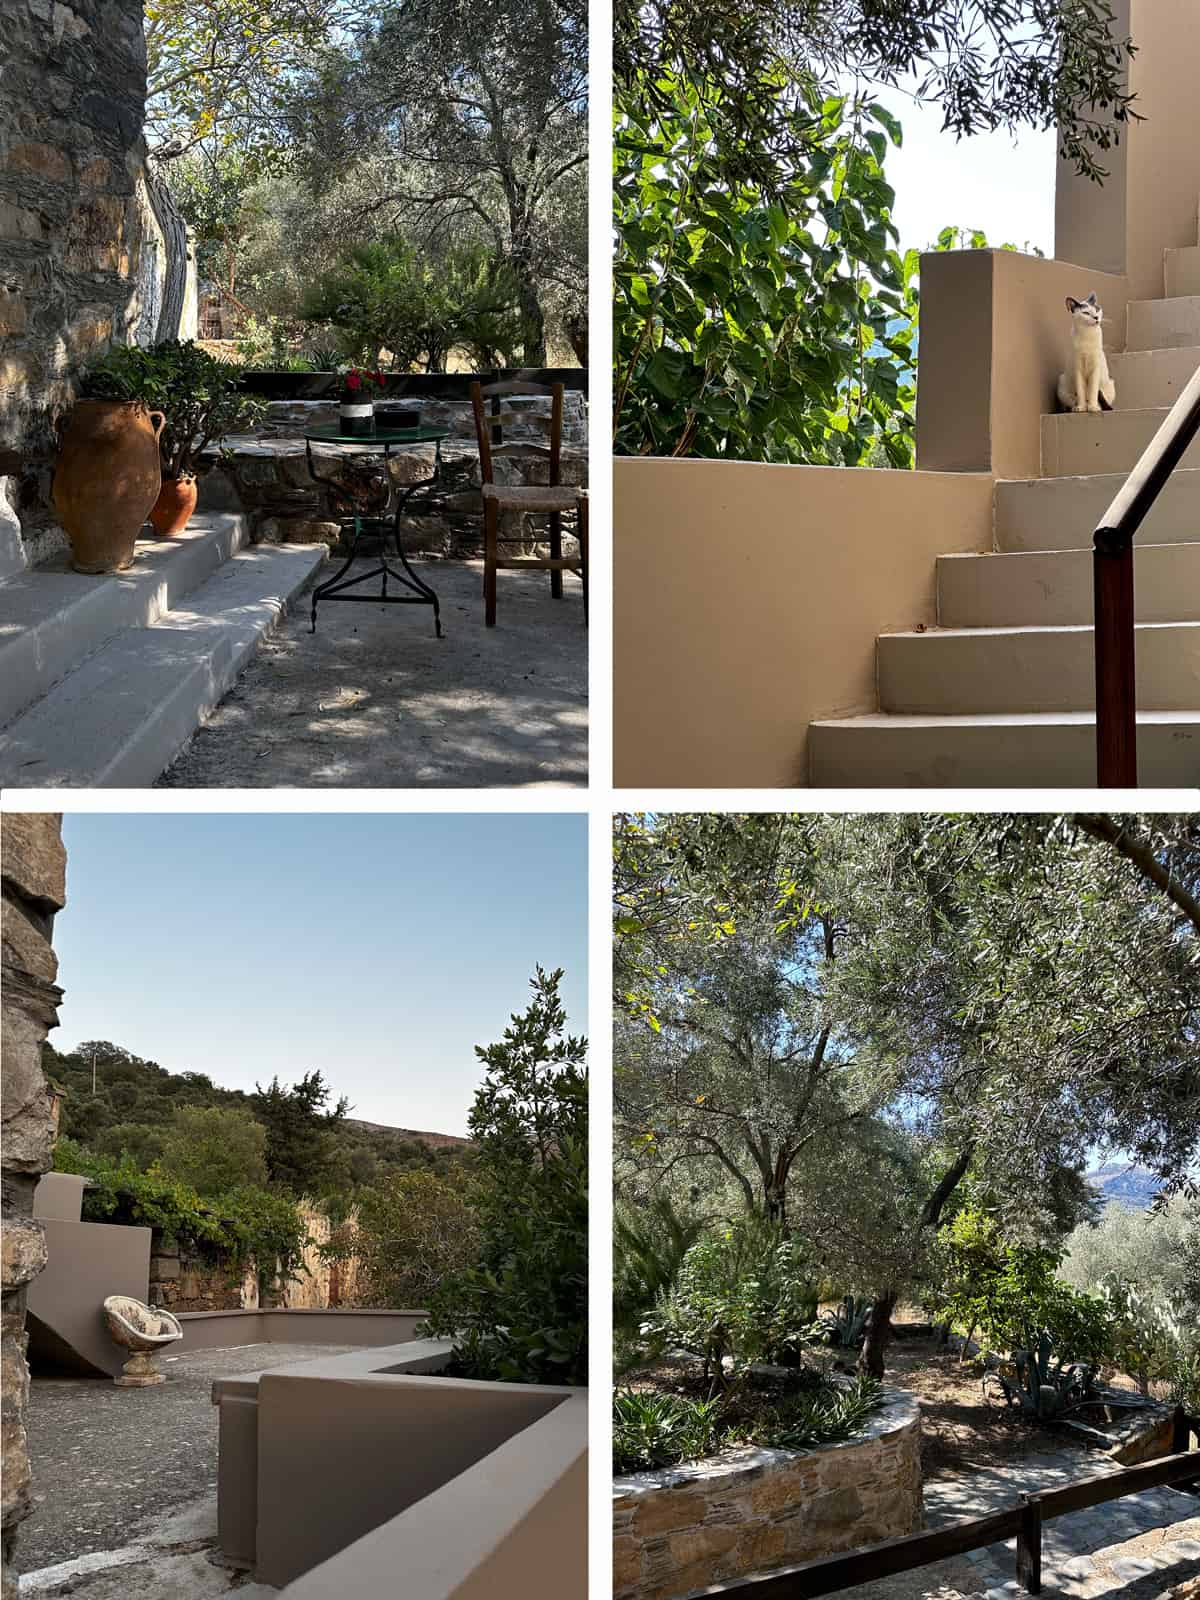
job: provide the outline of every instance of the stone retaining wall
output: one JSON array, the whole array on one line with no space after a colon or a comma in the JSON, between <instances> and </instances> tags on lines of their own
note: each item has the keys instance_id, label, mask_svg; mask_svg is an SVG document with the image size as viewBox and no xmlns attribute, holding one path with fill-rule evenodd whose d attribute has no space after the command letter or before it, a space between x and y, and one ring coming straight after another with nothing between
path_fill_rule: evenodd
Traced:
<instances>
[{"instance_id":1,"label":"stone retaining wall","mask_svg":"<svg viewBox=\"0 0 1200 1600\"><path fill-rule=\"evenodd\" d=\"M45 1230L33 1217L33 1199L39 1176L51 1166L55 1132L52 1098L40 1065L46 1033L57 1024L62 991L57 985L57 961L52 946L54 917L65 903L65 859L59 814L11 814L3 817L3 847L0 985L2 989L2 1158L2 1310L0 1314L0 1430L2 1497L2 1593L5 1600L15 1600L18 1588L12 1559L18 1526L32 1508L32 1481L25 1427L29 1390L25 1317L27 1287L46 1264Z\"/></svg>"},{"instance_id":2,"label":"stone retaining wall","mask_svg":"<svg viewBox=\"0 0 1200 1600\"><path fill-rule=\"evenodd\" d=\"M919 1406L913 1397L901 1391L885 1391L885 1404L860 1434L843 1443L797 1452L748 1447L679 1468L619 1477L614 1482L614 1591L619 1600L675 1600L717 1583L796 1564L918 1531L923 1525Z\"/></svg>"},{"instance_id":3,"label":"stone retaining wall","mask_svg":"<svg viewBox=\"0 0 1200 1600\"><path fill-rule=\"evenodd\" d=\"M309 473L303 436L305 429L337 423L337 404L333 401L271 401L263 424L251 435L230 436L222 441L220 469L202 482L202 509L243 509L249 517L254 542L336 543L341 533L329 490L315 483ZM481 478L470 401L419 396L422 426L447 427L450 436L442 445L442 476L435 492L417 491L400 526L406 552L458 558L476 557L482 553ZM584 395L569 391L564 398L562 481L573 486L587 482L587 419ZM547 482L548 461L534 453L497 458L495 465L496 482L527 486ZM400 487L430 476L435 461L433 444L406 449L388 461L393 483ZM379 458L361 449L321 446L313 451L316 471L344 482L348 462L379 466ZM545 432L533 423L523 427L505 427L506 443L545 443ZM501 537L525 536L529 549L535 545L534 526L511 518ZM550 400L536 397L526 405L532 413L547 414Z\"/></svg>"}]
</instances>

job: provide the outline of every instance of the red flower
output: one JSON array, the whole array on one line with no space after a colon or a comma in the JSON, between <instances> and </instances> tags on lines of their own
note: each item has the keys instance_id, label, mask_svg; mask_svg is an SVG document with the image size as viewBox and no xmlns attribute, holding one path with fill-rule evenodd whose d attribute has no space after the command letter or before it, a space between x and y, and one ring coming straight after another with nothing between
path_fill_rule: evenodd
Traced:
<instances>
[{"instance_id":1,"label":"red flower","mask_svg":"<svg viewBox=\"0 0 1200 1600\"><path fill-rule=\"evenodd\" d=\"M361 378L356 368L351 370L346 374L345 384L348 389L352 391L357 391L361 386Z\"/></svg>"}]
</instances>

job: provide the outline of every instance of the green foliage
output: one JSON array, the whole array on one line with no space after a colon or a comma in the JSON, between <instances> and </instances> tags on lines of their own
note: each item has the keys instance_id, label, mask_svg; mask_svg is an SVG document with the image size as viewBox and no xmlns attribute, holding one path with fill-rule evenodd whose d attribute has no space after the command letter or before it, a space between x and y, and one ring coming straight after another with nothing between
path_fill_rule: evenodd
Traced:
<instances>
[{"instance_id":1,"label":"green foliage","mask_svg":"<svg viewBox=\"0 0 1200 1600\"><path fill-rule=\"evenodd\" d=\"M776 79L761 93L786 109L799 157L769 191L758 179L744 147L713 116L714 95L669 75L618 93L615 138L615 220L618 236L614 299L615 445L619 452L859 465L878 453L892 466L912 465L916 252L898 253L890 212L894 197L882 169L889 141L898 145L902 132L891 114L869 98L825 94L809 78L791 87Z\"/></svg>"},{"instance_id":2,"label":"green foliage","mask_svg":"<svg viewBox=\"0 0 1200 1600\"><path fill-rule=\"evenodd\" d=\"M266 1160L270 1181L294 1195L308 1194L319 1195L329 1186L337 1171L337 1146L333 1131L346 1117L350 1105L343 1096L330 1111L326 1109L332 1092L318 1069L307 1073L289 1089L275 1076L265 1089L258 1084L252 1102L254 1114L266 1129Z\"/></svg>"},{"instance_id":3,"label":"green foliage","mask_svg":"<svg viewBox=\"0 0 1200 1600\"><path fill-rule=\"evenodd\" d=\"M859 1432L883 1399L878 1382L862 1377L843 1388L825 1380L809 1387L789 1386L757 1419L748 1422L731 1411L724 1395L705 1399L633 1389L618 1389L613 1395L613 1467L618 1474L662 1468L712 1455L729 1444L749 1441L781 1449L800 1450L847 1439Z\"/></svg>"},{"instance_id":4,"label":"green foliage","mask_svg":"<svg viewBox=\"0 0 1200 1600\"><path fill-rule=\"evenodd\" d=\"M1200 1233L1200 1204L1179 1196L1160 1209L1147 1210L1116 1203L1107 1204L1095 1222L1081 1224L1067 1237L1060 1275L1077 1289L1094 1291L1113 1276L1146 1291L1164 1295L1169 1299L1186 1291L1190 1247L1194 1249Z\"/></svg>"},{"instance_id":5,"label":"green foliage","mask_svg":"<svg viewBox=\"0 0 1200 1600\"><path fill-rule=\"evenodd\" d=\"M241 390L242 369L216 360L192 342L166 341L148 347L114 346L84 372L80 392L87 398L142 402L152 411L164 412L166 419L159 438L163 476L170 478L197 474L200 455L210 443L229 433L253 427L265 413L265 401Z\"/></svg>"},{"instance_id":6,"label":"green foliage","mask_svg":"<svg viewBox=\"0 0 1200 1600\"><path fill-rule=\"evenodd\" d=\"M455 1359L468 1376L521 1382L582 1384L587 1382L587 1097L586 1040L566 1033L567 1018L558 993L563 973L538 969L530 985L534 996L525 1013L514 1015L500 1042L475 1050L486 1071L468 1120L477 1155L471 1202L480 1227L479 1265L445 1279L430 1299L430 1327L433 1333L455 1338Z\"/></svg>"},{"instance_id":7,"label":"green foliage","mask_svg":"<svg viewBox=\"0 0 1200 1600\"><path fill-rule=\"evenodd\" d=\"M755 1433L756 1442L776 1448L798 1450L848 1439L860 1431L882 1400L882 1390L878 1381L868 1376L859 1376L847 1387L823 1387L814 1394L797 1393L788 1397L776 1408L774 1416Z\"/></svg>"},{"instance_id":8,"label":"green foliage","mask_svg":"<svg viewBox=\"0 0 1200 1600\"><path fill-rule=\"evenodd\" d=\"M92 1185L83 1191L82 1220L149 1227L235 1271L253 1260L263 1285L293 1274L300 1263L307 1235L293 1201L260 1187L242 1185L213 1198L203 1197L187 1183L155 1166L143 1173L129 1157L116 1160L88 1152L68 1137L60 1137L55 1148L55 1170L88 1176Z\"/></svg>"},{"instance_id":9,"label":"green foliage","mask_svg":"<svg viewBox=\"0 0 1200 1600\"><path fill-rule=\"evenodd\" d=\"M994 1220L973 1208L964 1208L941 1233L936 1257L943 1281L936 1299L937 1314L967 1333L977 1329L986 1347L1007 1354L1020 1350L1035 1350L1044 1334L1071 1361L1098 1362L1111 1352L1110 1314L1102 1297L1079 1293L1056 1276L1059 1255L1048 1249L1005 1242Z\"/></svg>"},{"instance_id":10,"label":"green foliage","mask_svg":"<svg viewBox=\"0 0 1200 1600\"><path fill-rule=\"evenodd\" d=\"M702 1458L719 1448L722 1401L719 1396L702 1399L638 1390L626 1389L613 1392L613 1469L619 1474L655 1469Z\"/></svg>"},{"instance_id":11,"label":"green foliage","mask_svg":"<svg viewBox=\"0 0 1200 1600\"><path fill-rule=\"evenodd\" d=\"M358 360L374 365L384 349L390 354L393 370L443 372L450 352L457 347L468 349L482 368L509 364L520 339L516 291L511 271L483 247L459 247L436 259L421 255L409 241L398 237L354 247L336 269L324 275L305 297L300 313L306 320L335 329Z\"/></svg>"},{"instance_id":12,"label":"green foliage","mask_svg":"<svg viewBox=\"0 0 1200 1600\"><path fill-rule=\"evenodd\" d=\"M262 1187L267 1183L266 1128L245 1110L216 1107L181 1107L175 1112L172 1124L165 1136L159 1163L162 1170L209 1198L241 1187Z\"/></svg>"},{"instance_id":13,"label":"green foliage","mask_svg":"<svg viewBox=\"0 0 1200 1600\"><path fill-rule=\"evenodd\" d=\"M128 1156L139 1170L145 1171L161 1157L166 1132L164 1128L141 1122L122 1122L111 1124L90 1141L90 1148L94 1153L117 1158Z\"/></svg>"},{"instance_id":14,"label":"green foliage","mask_svg":"<svg viewBox=\"0 0 1200 1600\"><path fill-rule=\"evenodd\" d=\"M658 1348L681 1348L703 1359L705 1376L720 1384L725 1381L723 1362L730 1357L735 1378L751 1363L777 1358L800 1347L816 1312L816 1291L800 1241L760 1218L745 1218L702 1236L686 1253L674 1286L647 1322Z\"/></svg>"},{"instance_id":15,"label":"green foliage","mask_svg":"<svg viewBox=\"0 0 1200 1600\"><path fill-rule=\"evenodd\" d=\"M643 1209L618 1204L614 1211L614 1294L613 1305L614 1327L632 1335L662 1295L672 1289L688 1250L699 1240L705 1226L703 1218L680 1215L668 1194L660 1193Z\"/></svg>"},{"instance_id":16,"label":"green foliage","mask_svg":"<svg viewBox=\"0 0 1200 1600\"><path fill-rule=\"evenodd\" d=\"M478 1225L460 1184L425 1170L389 1173L357 1197L357 1226L342 1231L328 1254L345 1259L355 1255L359 1262L359 1282L366 1292L364 1303L391 1308L422 1307L446 1279L474 1266L479 1248Z\"/></svg>"}]
</instances>

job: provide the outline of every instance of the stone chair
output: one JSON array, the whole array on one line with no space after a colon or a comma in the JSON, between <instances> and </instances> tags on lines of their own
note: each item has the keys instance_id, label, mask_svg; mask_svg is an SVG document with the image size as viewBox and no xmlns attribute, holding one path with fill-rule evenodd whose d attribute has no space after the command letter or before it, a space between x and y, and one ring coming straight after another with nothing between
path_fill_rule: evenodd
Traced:
<instances>
[{"instance_id":1,"label":"stone chair","mask_svg":"<svg viewBox=\"0 0 1200 1600\"><path fill-rule=\"evenodd\" d=\"M155 1367L154 1357L161 1348L181 1338L184 1333L178 1319L170 1312L149 1306L129 1295L114 1295L106 1298L102 1307L105 1323L114 1342L131 1352L120 1376L114 1378L114 1385L136 1387L156 1385L165 1382L165 1375Z\"/></svg>"}]
</instances>

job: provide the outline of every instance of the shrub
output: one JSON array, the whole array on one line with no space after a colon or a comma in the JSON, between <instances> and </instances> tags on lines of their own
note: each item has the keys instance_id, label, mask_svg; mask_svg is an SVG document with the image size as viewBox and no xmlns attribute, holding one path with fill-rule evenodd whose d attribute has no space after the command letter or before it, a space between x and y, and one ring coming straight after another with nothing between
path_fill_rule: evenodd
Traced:
<instances>
[{"instance_id":1,"label":"shrub","mask_svg":"<svg viewBox=\"0 0 1200 1600\"><path fill-rule=\"evenodd\" d=\"M478 1264L445 1280L430 1298L429 1331L455 1339L455 1361L467 1376L530 1383L584 1384L587 1380L587 1095L586 1040L566 1034L566 1016L559 997L561 970L548 974L539 967L531 983L534 998L525 1013L513 1016L501 1042L475 1051L487 1070L468 1121L478 1154L470 1198L480 1229Z\"/></svg>"},{"instance_id":2,"label":"shrub","mask_svg":"<svg viewBox=\"0 0 1200 1600\"><path fill-rule=\"evenodd\" d=\"M644 1210L618 1205L614 1213L614 1327L621 1331L634 1334L660 1297L673 1288L688 1250L697 1242L704 1229L703 1219L686 1217L677 1212L668 1194L659 1194Z\"/></svg>"},{"instance_id":3,"label":"shrub","mask_svg":"<svg viewBox=\"0 0 1200 1600\"><path fill-rule=\"evenodd\" d=\"M613 1399L613 1464L615 1473L626 1473L674 1465L682 1461L699 1459L718 1448L721 1402L719 1398L699 1399L643 1391L615 1391Z\"/></svg>"},{"instance_id":4,"label":"shrub","mask_svg":"<svg viewBox=\"0 0 1200 1600\"><path fill-rule=\"evenodd\" d=\"M880 1405L883 1391L878 1381L868 1376L860 1376L847 1388L823 1387L814 1394L799 1393L786 1397L777 1408L773 1418L754 1431L753 1438L757 1442L777 1448L800 1449L847 1439L860 1431L868 1418Z\"/></svg>"},{"instance_id":5,"label":"shrub","mask_svg":"<svg viewBox=\"0 0 1200 1600\"><path fill-rule=\"evenodd\" d=\"M423 1307L443 1282L473 1265L479 1248L479 1227L459 1184L427 1170L392 1172L358 1197L356 1227L343 1230L324 1254L342 1259L356 1255L360 1264L360 1282L366 1304L389 1307Z\"/></svg>"},{"instance_id":6,"label":"shrub","mask_svg":"<svg viewBox=\"0 0 1200 1600\"><path fill-rule=\"evenodd\" d=\"M796 1349L806 1336L816 1311L816 1293L800 1242L764 1219L745 1219L704 1236L686 1252L675 1286L647 1322L659 1347L676 1346L702 1358L706 1377L723 1382L723 1360L731 1356L735 1373L750 1363L778 1358Z\"/></svg>"}]
</instances>

